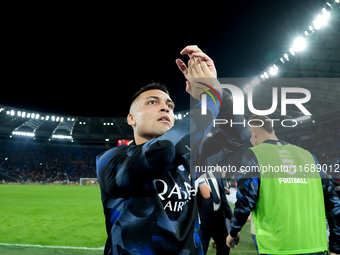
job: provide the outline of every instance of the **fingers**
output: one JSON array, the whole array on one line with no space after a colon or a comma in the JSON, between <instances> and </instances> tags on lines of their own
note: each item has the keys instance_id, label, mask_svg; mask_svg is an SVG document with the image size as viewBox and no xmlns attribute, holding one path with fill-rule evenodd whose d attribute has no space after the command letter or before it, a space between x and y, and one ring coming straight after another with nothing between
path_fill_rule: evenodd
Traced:
<instances>
[{"instance_id":1,"label":"fingers","mask_svg":"<svg viewBox=\"0 0 340 255\"><path fill-rule=\"evenodd\" d=\"M191 45L186 47L179 53L182 55L188 54L191 58L191 54L199 52L203 52L195 45Z\"/></svg>"},{"instance_id":2,"label":"fingers","mask_svg":"<svg viewBox=\"0 0 340 255\"><path fill-rule=\"evenodd\" d=\"M201 61L203 60L199 58L193 58L189 60L188 65L188 74L193 78L202 78L206 76L210 73L211 73L210 70L205 61Z\"/></svg>"},{"instance_id":3,"label":"fingers","mask_svg":"<svg viewBox=\"0 0 340 255\"><path fill-rule=\"evenodd\" d=\"M194 58L189 60L189 75L194 78L203 77L204 73L203 69L202 68L202 64L204 65L199 58ZM207 69L206 63L205 66Z\"/></svg>"},{"instance_id":4,"label":"fingers","mask_svg":"<svg viewBox=\"0 0 340 255\"><path fill-rule=\"evenodd\" d=\"M197 73L199 77L203 77L203 76L205 77L211 73L211 72L206 62L207 61L205 61L200 58L194 58L195 62L195 68Z\"/></svg>"},{"instance_id":5,"label":"fingers","mask_svg":"<svg viewBox=\"0 0 340 255\"><path fill-rule=\"evenodd\" d=\"M212 73L217 77L217 75L216 68L215 68L213 60L207 55L204 53L202 51L197 45L191 45L186 47L179 53L182 55L188 54L190 58L192 58L196 57L201 58L201 62L205 60L206 64Z\"/></svg>"},{"instance_id":6,"label":"fingers","mask_svg":"<svg viewBox=\"0 0 340 255\"><path fill-rule=\"evenodd\" d=\"M191 78L194 77L194 70L195 72L194 67L194 60L190 59L189 59L188 64L188 73Z\"/></svg>"},{"instance_id":7,"label":"fingers","mask_svg":"<svg viewBox=\"0 0 340 255\"><path fill-rule=\"evenodd\" d=\"M199 52L192 53L192 57L196 57L200 58L204 61L212 61L212 59L207 55L201 51Z\"/></svg>"},{"instance_id":8,"label":"fingers","mask_svg":"<svg viewBox=\"0 0 340 255\"><path fill-rule=\"evenodd\" d=\"M208 67L206 62L201 59L200 60L200 64L202 72L202 73L207 74L211 71L210 70L209 67Z\"/></svg>"},{"instance_id":9,"label":"fingers","mask_svg":"<svg viewBox=\"0 0 340 255\"><path fill-rule=\"evenodd\" d=\"M178 67L182 72L186 77L188 74L188 69L183 61L179 59L176 59L176 63Z\"/></svg>"},{"instance_id":10,"label":"fingers","mask_svg":"<svg viewBox=\"0 0 340 255\"><path fill-rule=\"evenodd\" d=\"M194 64L196 71L196 72L198 76L198 77L202 77L204 73L202 69L202 67L201 62L199 58L194 58Z\"/></svg>"},{"instance_id":11,"label":"fingers","mask_svg":"<svg viewBox=\"0 0 340 255\"><path fill-rule=\"evenodd\" d=\"M229 234L228 237L226 239L226 244L228 247L233 249L234 248L236 247L231 247L231 242L233 239Z\"/></svg>"}]
</instances>

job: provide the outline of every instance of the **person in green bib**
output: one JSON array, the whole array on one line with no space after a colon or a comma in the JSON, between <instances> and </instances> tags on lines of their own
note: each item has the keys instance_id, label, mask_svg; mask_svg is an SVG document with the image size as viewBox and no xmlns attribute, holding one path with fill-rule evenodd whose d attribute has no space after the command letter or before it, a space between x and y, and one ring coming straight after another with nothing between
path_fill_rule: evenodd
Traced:
<instances>
[{"instance_id":1,"label":"person in green bib","mask_svg":"<svg viewBox=\"0 0 340 255\"><path fill-rule=\"evenodd\" d=\"M311 153L299 147L278 139L272 126L273 121L266 116L253 115L249 121L251 136L250 141L254 147L249 148L242 158L240 170L247 173L237 181L237 200L234 211L234 217L231 227L230 234L227 238L227 245L232 248L236 237L240 240L239 232L248 219L250 212L252 212L259 254L323 254L329 249L332 254L340 254L340 200L336 193L332 182L324 172L317 170L318 161ZM326 225L326 216L330 227L329 246L328 248Z\"/></svg>"}]
</instances>

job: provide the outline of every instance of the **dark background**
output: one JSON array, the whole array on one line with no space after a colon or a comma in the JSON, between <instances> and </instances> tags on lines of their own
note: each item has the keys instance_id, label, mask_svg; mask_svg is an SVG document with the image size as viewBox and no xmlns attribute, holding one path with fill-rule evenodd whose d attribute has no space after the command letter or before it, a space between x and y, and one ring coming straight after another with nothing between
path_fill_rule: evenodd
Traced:
<instances>
[{"instance_id":1,"label":"dark background","mask_svg":"<svg viewBox=\"0 0 340 255\"><path fill-rule=\"evenodd\" d=\"M8 8L2 32L3 50L2 62L3 70L0 100L0 104L32 110L61 114L84 116L123 117L128 113L129 101L133 93L140 87L154 81L166 84L176 105L176 111L189 110L189 96L185 91L185 80L175 63L176 57L187 61L189 57L178 54L187 45L197 45L214 60L219 77L256 77L291 46L295 37L302 34L326 2L321 0L249 1L238 1L179 3L155 2L148 4L141 2L114 3L109 6L86 4L74 6L65 5L45 6L28 4Z\"/></svg>"}]
</instances>

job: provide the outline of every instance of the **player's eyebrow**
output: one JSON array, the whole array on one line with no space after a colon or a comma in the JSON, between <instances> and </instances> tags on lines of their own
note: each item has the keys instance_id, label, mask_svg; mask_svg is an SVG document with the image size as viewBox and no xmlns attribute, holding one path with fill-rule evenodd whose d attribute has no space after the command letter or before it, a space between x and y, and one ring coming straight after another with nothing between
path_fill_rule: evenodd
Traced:
<instances>
[{"instance_id":1,"label":"player's eyebrow","mask_svg":"<svg viewBox=\"0 0 340 255\"><path fill-rule=\"evenodd\" d=\"M150 98L153 98L157 100L161 100L161 98L157 96L150 96L146 98L146 100ZM173 104L174 108L175 107L175 103L169 98L168 97L166 101Z\"/></svg>"}]
</instances>

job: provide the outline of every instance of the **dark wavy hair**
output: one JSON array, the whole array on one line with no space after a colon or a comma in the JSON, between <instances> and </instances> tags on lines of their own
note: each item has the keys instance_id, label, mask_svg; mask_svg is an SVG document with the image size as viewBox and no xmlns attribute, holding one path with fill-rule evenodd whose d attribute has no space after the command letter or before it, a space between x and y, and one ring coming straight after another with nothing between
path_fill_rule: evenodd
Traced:
<instances>
[{"instance_id":1,"label":"dark wavy hair","mask_svg":"<svg viewBox=\"0 0 340 255\"><path fill-rule=\"evenodd\" d=\"M157 82L153 82L149 84L140 88L131 98L130 103L130 107L132 104L139 95L149 90L160 90L164 92L169 95L169 91L168 91L166 86Z\"/></svg>"}]
</instances>

